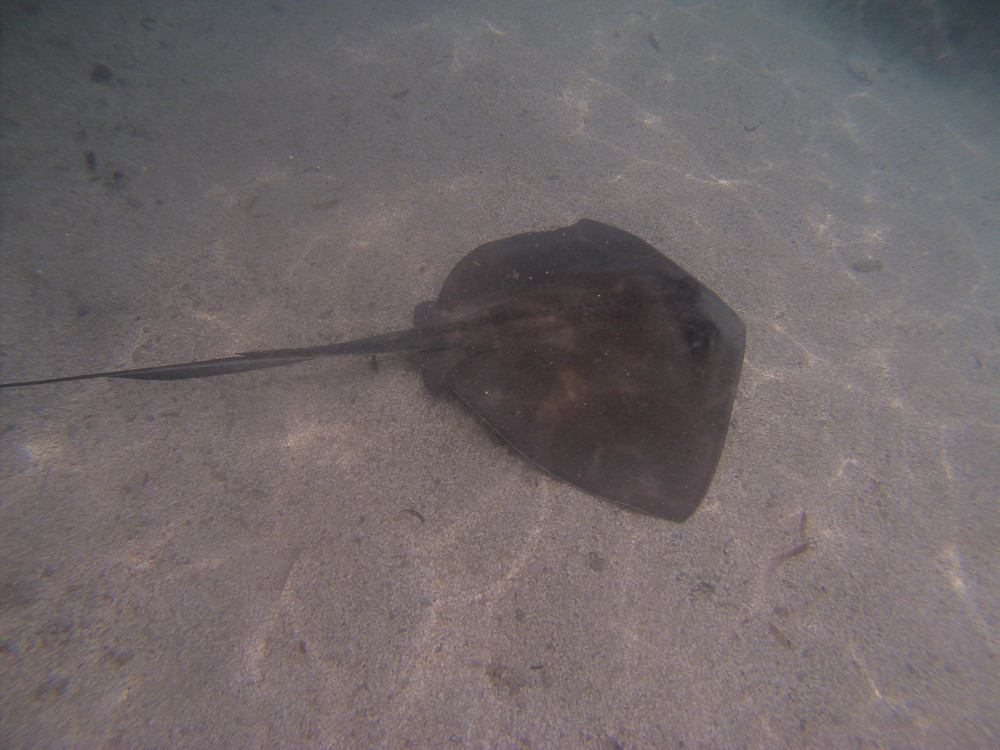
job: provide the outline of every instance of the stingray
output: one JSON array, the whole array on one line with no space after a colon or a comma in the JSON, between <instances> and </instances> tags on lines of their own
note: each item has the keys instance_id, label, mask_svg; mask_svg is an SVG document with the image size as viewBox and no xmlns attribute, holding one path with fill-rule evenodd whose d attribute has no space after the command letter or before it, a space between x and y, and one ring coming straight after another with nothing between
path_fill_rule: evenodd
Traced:
<instances>
[{"instance_id":1,"label":"stingray","mask_svg":"<svg viewBox=\"0 0 1000 750\"><path fill-rule=\"evenodd\" d=\"M303 362L321 357L411 352L431 392L452 392L515 449L551 475L596 496L678 523L691 516L709 489L726 437L745 350L745 327L739 316L708 288L648 243L616 227L585 219L567 228L522 234L481 245L459 261L447 277L437 300L417 305L412 328L340 343L248 352L216 359L1 384L5 388L100 378L175 380L237 373Z\"/></svg>"}]
</instances>

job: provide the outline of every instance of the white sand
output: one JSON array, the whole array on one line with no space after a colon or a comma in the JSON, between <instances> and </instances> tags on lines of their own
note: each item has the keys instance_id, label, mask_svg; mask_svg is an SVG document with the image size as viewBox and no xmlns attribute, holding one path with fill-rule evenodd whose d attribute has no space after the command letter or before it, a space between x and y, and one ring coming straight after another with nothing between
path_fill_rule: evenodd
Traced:
<instances>
[{"instance_id":1,"label":"white sand","mask_svg":"<svg viewBox=\"0 0 1000 750\"><path fill-rule=\"evenodd\" d=\"M545 477L493 438L460 405L431 397L405 361L385 358L376 374L362 358L176 385L93 381L2 394L0 741L4 746L449 747L990 747L1000 733L1000 490L1000 144L996 92L937 78L860 46L848 50L766 12L602 3L403 4L385 7L286 2L253 4L190 2L4 4L2 62L2 372L5 380L217 356L256 347L320 343L406 326L413 304L432 297L455 261L482 241L593 217L646 237L714 289L745 318L750 342L730 439L708 500L683 527L625 512ZM772 569L773 558L799 545L803 512L810 549ZM94 63L108 66L112 80L91 81Z\"/></svg>"}]
</instances>

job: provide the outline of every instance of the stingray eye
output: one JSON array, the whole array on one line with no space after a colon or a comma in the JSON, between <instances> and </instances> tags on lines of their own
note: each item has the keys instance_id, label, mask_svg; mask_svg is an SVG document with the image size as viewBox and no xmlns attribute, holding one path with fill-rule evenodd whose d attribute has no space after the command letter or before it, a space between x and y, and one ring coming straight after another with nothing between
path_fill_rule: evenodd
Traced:
<instances>
[{"instance_id":1,"label":"stingray eye","mask_svg":"<svg viewBox=\"0 0 1000 750\"><path fill-rule=\"evenodd\" d=\"M685 339L693 351L700 351L707 348L713 336L716 332L717 328L711 320L705 319L697 319L689 322L685 329L684 335Z\"/></svg>"}]
</instances>

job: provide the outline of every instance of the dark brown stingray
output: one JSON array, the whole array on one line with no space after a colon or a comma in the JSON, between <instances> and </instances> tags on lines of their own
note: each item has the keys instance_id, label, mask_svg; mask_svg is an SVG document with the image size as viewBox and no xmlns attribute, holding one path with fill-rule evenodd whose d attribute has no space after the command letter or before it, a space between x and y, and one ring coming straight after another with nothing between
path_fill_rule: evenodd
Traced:
<instances>
[{"instance_id":1,"label":"dark brown stingray","mask_svg":"<svg viewBox=\"0 0 1000 750\"><path fill-rule=\"evenodd\" d=\"M724 444L744 353L746 332L742 321L718 296L646 242L622 230L588 219L554 231L527 233L482 245L463 258L448 275L437 301L417 305L414 328L347 342L313 347L250 352L220 359L3 384L2 388L96 378L175 380L241 372L336 355L414 351L427 386L434 392L450 390L520 452L550 474L595 495L672 521L683 521L693 513L707 491Z\"/></svg>"}]
</instances>

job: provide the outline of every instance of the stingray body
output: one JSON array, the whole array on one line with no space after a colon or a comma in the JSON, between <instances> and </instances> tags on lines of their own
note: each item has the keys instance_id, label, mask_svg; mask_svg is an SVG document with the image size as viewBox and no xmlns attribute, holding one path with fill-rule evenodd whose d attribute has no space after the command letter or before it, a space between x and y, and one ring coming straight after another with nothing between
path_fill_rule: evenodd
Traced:
<instances>
[{"instance_id":1,"label":"stingray body","mask_svg":"<svg viewBox=\"0 0 1000 750\"><path fill-rule=\"evenodd\" d=\"M548 473L592 494L676 522L691 516L708 490L725 441L744 355L745 329L741 320L718 296L646 242L622 230L591 220L581 220L572 226L545 232L532 232L484 244L463 258L449 274L436 301L421 303L415 310L413 328L346 342L313 347L257 351L211 360L1 384L3 388L97 378L174 380L235 373L339 355L414 352L427 387L436 392L451 391L511 445Z\"/></svg>"}]
</instances>

